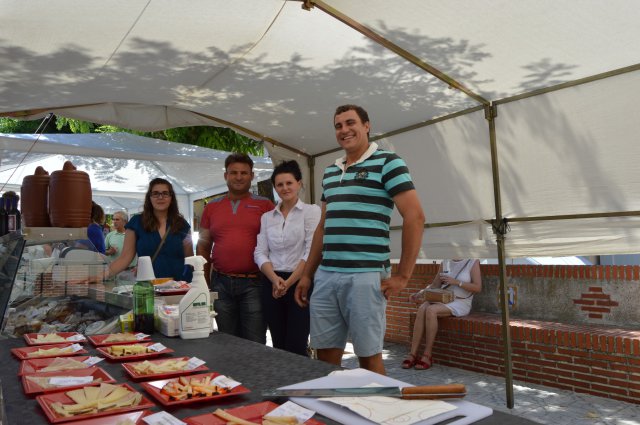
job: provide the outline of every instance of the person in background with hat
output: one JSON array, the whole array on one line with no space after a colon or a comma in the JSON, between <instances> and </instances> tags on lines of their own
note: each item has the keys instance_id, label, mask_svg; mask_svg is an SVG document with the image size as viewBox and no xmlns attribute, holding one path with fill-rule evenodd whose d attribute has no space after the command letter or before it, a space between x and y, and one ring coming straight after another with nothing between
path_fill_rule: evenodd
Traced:
<instances>
[{"instance_id":1,"label":"person in background with hat","mask_svg":"<svg viewBox=\"0 0 640 425\"><path fill-rule=\"evenodd\" d=\"M274 208L273 202L267 198L250 194L250 187L254 176L252 159L247 154L233 153L226 158L224 176L228 189L227 195L216 199L207 204L202 214L199 238L196 250L197 254L210 259L210 270L209 283L211 290L219 293L214 305L217 326L219 331L261 343L266 343L266 326L263 316L261 298L261 284L259 269L254 260L254 252L259 231L261 216Z\"/></svg>"}]
</instances>

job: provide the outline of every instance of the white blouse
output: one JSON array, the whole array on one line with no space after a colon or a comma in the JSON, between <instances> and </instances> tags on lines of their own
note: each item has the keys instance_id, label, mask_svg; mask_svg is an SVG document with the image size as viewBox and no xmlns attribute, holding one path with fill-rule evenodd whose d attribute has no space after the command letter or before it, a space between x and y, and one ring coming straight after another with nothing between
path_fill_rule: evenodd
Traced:
<instances>
[{"instance_id":1,"label":"white blouse","mask_svg":"<svg viewBox=\"0 0 640 425\"><path fill-rule=\"evenodd\" d=\"M307 261L314 232L319 222L321 214L320 207L314 204L307 204L299 200L295 206L291 209L285 219L280 209L282 204L280 202L274 210L262 214L260 232L257 237L257 244L254 253L254 260L260 269L264 263L271 262L275 271L293 272L301 260Z\"/></svg>"}]
</instances>

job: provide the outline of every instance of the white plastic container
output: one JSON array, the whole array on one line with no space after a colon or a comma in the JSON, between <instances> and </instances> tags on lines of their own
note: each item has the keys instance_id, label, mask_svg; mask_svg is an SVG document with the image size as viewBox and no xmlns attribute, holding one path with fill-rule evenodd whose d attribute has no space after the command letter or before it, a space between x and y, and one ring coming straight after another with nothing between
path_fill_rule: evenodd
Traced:
<instances>
[{"instance_id":1,"label":"white plastic container","mask_svg":"<svg viewBox=\"0 0 640 425\"><path fill-rule=\"evenodd\" d=\"M193 256L185 259L185 263L194 266L193 278L191 284L191 289L184 295L179 304L179 310L180 324L179 333L181 338L188 339L205 338L209 336L211 329L210 300L210 293L204 275L203 267L207 260L201 256Z\"/></svg>"},{"instance_id":2,"label":"white plastic container","mask_svg":"<svg viewBox=\"0 0 640 425\"><path fill-rule=\"evenodd\" d=\"M179 322L179 305L175 304L163 304L159 305L156 305L156 330L166 336L171 337L178 336L180 327Z\"/></svg>"}]
</instances>

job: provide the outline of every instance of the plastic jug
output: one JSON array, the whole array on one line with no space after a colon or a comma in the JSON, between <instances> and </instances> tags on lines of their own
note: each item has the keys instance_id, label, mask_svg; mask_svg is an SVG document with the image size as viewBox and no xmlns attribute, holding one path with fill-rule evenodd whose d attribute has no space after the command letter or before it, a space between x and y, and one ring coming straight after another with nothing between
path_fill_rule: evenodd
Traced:
<instances>
[{"instance_id":1,"label":"plastic jug","mask_svg":"<svg viewBox=\"0 0 640 425\"><path fill-rule=\"evenodd\" d=\"M204 275L203 267L207 260L201 256L193 256L185 258L185 263L194 267L193 278L191 284L191 289L184 295L179 304L179 312L180 324L179 333L181 338L186 339L205 338L209 336L211 328L210 301L210 293Z\"/></svg>"},{"instance_id":2,"label":"plastic jug","mask_svg":"<svg viewBox=\"0 0 640 425\"><path fill-rule=\"evenodd\" d=\"M21 191L21 202L22 216L25 226L32 227L50 227L50 221L48 211L48 198L50 177L48 172L43 167L39 166L35 169L34 175L24 177L22 182Z\"/></svg>"}]
</instances>

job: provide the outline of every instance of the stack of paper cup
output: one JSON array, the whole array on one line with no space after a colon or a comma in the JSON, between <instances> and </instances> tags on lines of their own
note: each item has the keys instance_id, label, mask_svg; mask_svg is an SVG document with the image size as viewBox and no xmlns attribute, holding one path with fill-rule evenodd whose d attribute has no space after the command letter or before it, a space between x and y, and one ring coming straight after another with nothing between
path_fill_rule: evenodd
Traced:
<instances>
[{"instance_id":1,"label":"stack of paper cup","mask_svg":"<svg viewBox=\"0 0 640 425\"><path fill-rule=\"evenodd\" d=\"M152 281L155 277L152 265L151 258L148 256L143 256L138 258L137 271L136 281Z\"/></svg>"}]
</instances>

